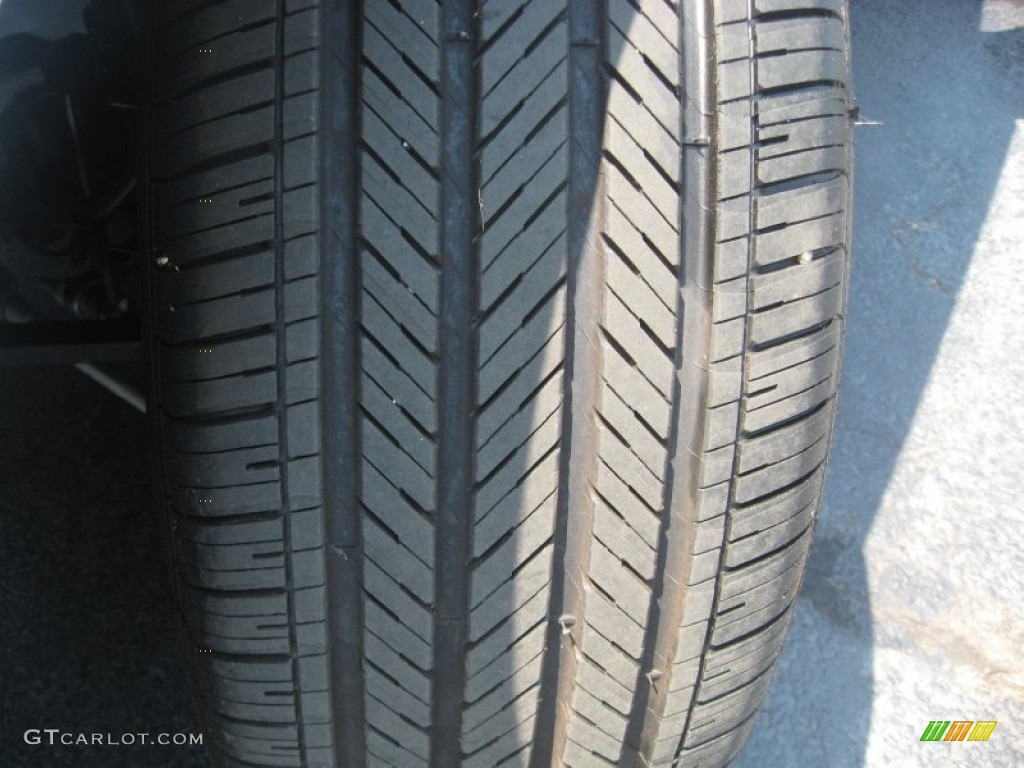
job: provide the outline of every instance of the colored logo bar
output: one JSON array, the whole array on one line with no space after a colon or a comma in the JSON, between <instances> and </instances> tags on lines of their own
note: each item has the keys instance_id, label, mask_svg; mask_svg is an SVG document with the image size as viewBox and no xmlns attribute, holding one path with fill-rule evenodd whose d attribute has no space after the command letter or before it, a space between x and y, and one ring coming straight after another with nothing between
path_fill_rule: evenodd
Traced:
<instances>
[{"instance_id":1,"label":"colored logo bar","mask_svg":"<svg viewBox=\"0 0 1024 768\"><path fill-rule=\"evenodd\" d=\"M997 724L997 721L930 721L919 741L987 741Z\"/></svg>"}]
</instances>

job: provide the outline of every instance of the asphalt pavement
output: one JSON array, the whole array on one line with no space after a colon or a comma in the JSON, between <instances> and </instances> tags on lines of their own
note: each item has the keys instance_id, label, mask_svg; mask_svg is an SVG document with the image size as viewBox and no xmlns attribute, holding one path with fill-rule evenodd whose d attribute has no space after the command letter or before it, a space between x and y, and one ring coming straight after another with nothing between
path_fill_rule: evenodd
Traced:
<instances>
[{"instance_id":1,"label":"asphalt pavement","mask_svg":"<svg viewBox=\"0 0 1024 768\"><path fill-rule=\"evenodd\" d=\"M738 767L1024 766L1024 519L1018 487L1024 478L1021 315L1024 278L1024 5L1021 0L852 0L855 89L863 116L884 125L858 129L853 267L842 392L827 486L808 573L776 677ZM177 650L176 628L151 508L143 421L137 413L70 369L0 369L0 695L0 766L205 766L200 749L169 746L51 747L25 744L24 730L51 728L88 733L195 733ZM999 723L985 743L927 743L919 739L930 720L994 720Z\"/></svg>"}]
</instances>

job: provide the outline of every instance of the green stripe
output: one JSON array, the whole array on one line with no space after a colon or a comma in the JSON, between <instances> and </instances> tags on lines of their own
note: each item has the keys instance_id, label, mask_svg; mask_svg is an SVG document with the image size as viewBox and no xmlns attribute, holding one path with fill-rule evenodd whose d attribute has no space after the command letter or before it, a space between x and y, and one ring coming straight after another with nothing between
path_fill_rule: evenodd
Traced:
<instances>
[{"instance_id":1,"label":"green stripe","mask_svg":"<svg viewBox=\"0 0 1024 768\"><path fill-rule=\"evenodd\" d=\"M938 741L940 740L950 724L950 721L930 721L919 741Z\"/></svg>"}]
</instances>

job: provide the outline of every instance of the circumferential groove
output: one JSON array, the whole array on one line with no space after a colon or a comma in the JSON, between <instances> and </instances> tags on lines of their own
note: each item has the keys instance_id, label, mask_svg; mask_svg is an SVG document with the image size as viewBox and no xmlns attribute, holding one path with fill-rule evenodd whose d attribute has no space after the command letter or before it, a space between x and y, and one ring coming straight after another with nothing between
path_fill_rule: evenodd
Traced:
<instances>
[{"instance_id":1,"label":"circumferential groove","mask_svg":"<svg viewBox=\"0 0 1024 768\"><path fill-rule=\"evenodd\" d=\"M567 259L565 375L553 556L545 649L541 669L540 702L534 722L530 768L546 768L563 763L577 678L577 650L581 645L592 536L597 437L596 411L602 366L599 338L603 303L604 269L604 216L605 196L601 166L607 91L605 84L606 6L601 0L569 0L568 120Z\"/></svg>"},{"instance_id":2,"label":"circumferential groove","mask_svg":"<svg viewBox=\"0 0 1024 768\"><path fill-rule=\"evenodd\" d=\"M691 321L692 300L698 298L705 304L697 315L705 325L712 312L709 293L699 289L699 285L711 285L715 278L714 256L719 233L715 221L707 211L712 207L700 200L702 195L717 197L718 175L716 169L717 141L707 148L707 155L697 155L692 163L683 166L686 186L695 185L699 191L694 196L683 194L691 210L683 214L687 221L701 220L698 242L687 241L683 259L687 264L687 279L684 285L684 308L683 333ZM694 12L685 14L683 22L684 74L688 86L704 96L703 101L696 110L688 110L688 115L702 125L701 135L716 136L718 126L705 116L715 114L721 105L716 88L716 68L708 63L714 61L714 40L711 30L715 21L715 11L711 0L700 0ZM685 684L691 687L685 721L674 750L674 758L678 760L686 745L701 676L706 672L707 651L712 639L712 622L709 617L700 642L703 647L697 675L686 680ZM692 548L700 502L701 469L698 462L687 461L689 473L685 497L678 502L685 505L685 513L688 518L687 535L683 537L689 552ZM686 437L688 450L676 452L702 455L704 448L704 424ZM700 379L702 390L699 399L689 395L685 402L704 401L710 385L707 375ZM706 65L702 68L697 58L686 54L687 43L700 40L698 55ZM711 327L701 328L705 334L704 350L711 351ZM753 233L749 228L746 236L748 268ZM748 22L753 12L753 0L747 0ZM720 551L716 571L720 571L725 555ZM714 586L716 603L721 580L717 578ZM751 39L747 54L752 58L755 41ZM722 534L724 540L728 539L728 519ZM750 78L751 90L755 79L752 64ZM676 680L671 682L677 687L685 683ZM752 166L749 179L752 183L754 172ZM694 406L688 405L684 412L692 410ZM694 72L694 68L703 70L703 74ZM701 213L691 208L695 203Z\"/></svg>"},{"instance_id":3,"label":"circumferential groove","mask_svg":"<svg viewBox=\"0 0 1024 768\"><path fill-rule=\"evenodd\" d=\"M468 627L468 564L471 553L472 500L474 457L474 405L476 398L476 377L465 373L476 370L475 314L478 305L476 236L481 226L478 202L479 172L472 140L477 130L477 76L474 69L477 27L473 0L452 0L442 6L440 135L441 177L440 206L440 247L444 266L440 280L440 308L439 359L445 364L437 366L438 441L434 567L432 721L430 744L430 765L438 768L462 764L462 725Z\"/></svg>"},{"instance_id":4,"label":"circumferential groove","mask_svg":"<svg viewBox=\"0 0 1024 768\"><path fill-rule=\"evenodd\" d=\"M362 2L344 3L342 12L319 11L325 51L320 55L321 136L331 138L322 142L318 161L320 178L333 178L341 194L332 194L328 184L318 186L324 224L319 233L320 262L319 266L322 307L320 365L322 418L320 440L326 579L326 612L331 639L327 658L332 713L331 734L338 768L357 768L366 764L365 676L363 667L364 581L363 539L361 513L361 381L361 345L352 341L361 337L361 256L357 202L362 199L358 157L361 118L362 84L360 69Z\"/></svg>"},{"instance_id":5,"label":"circumferential groove","mask_svg":"<svg viewBox=\"0 0 1024 768\"><path fill-rule=\"evenodd\" d=\"M707 370L699 361L710 358L710 294L700 286L710 284L713 238L705 197L715 194L708 159L717 150L712 138L709 147L685 145L679 171L682 187L675 225L682 236L679 242L679 265L674 271L678 286L674 311L676 320L674 349L662 351L671 353L674 372L671 388L669 430L654 578L628 724L619 761L619 766L648 765L652 759L660 731L669 688L686 686L686 682L673 680L673 657L678 640L692 561L691 552L699 501L698 494L707 417L704 405L709 384ZM711 94L701 81L707 70L710 11L706 2L681 7L679 20L680 76L683 92L677 137L690 135L715 136L715 129L708 118L714 111L710 105L697 102L687 94Z\"/></svg>"}]
</instances>

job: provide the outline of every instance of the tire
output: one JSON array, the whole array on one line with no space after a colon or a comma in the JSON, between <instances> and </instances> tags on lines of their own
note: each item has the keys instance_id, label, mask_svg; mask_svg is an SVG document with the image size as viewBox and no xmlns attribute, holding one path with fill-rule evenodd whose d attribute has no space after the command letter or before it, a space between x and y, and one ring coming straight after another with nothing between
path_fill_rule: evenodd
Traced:
<instances>
[{"instance_id":1,"label":"tire","mask_svg":"<svg viewBox=\"0 0 1024 768\"><path fill-rule=\"evenodd\" d=\"M408 0L354 3L307 0L168 0L155 4L149 24L153 82L147 124L151 264L148 273L152 435L194 701L215 764L226 766L720 766L737 755L766 690L798 593L820 497L834 412L847 283L852 119L843 0L686 0L677 13L663 0L489 2Z\"/></svg>"}]
</instances>

